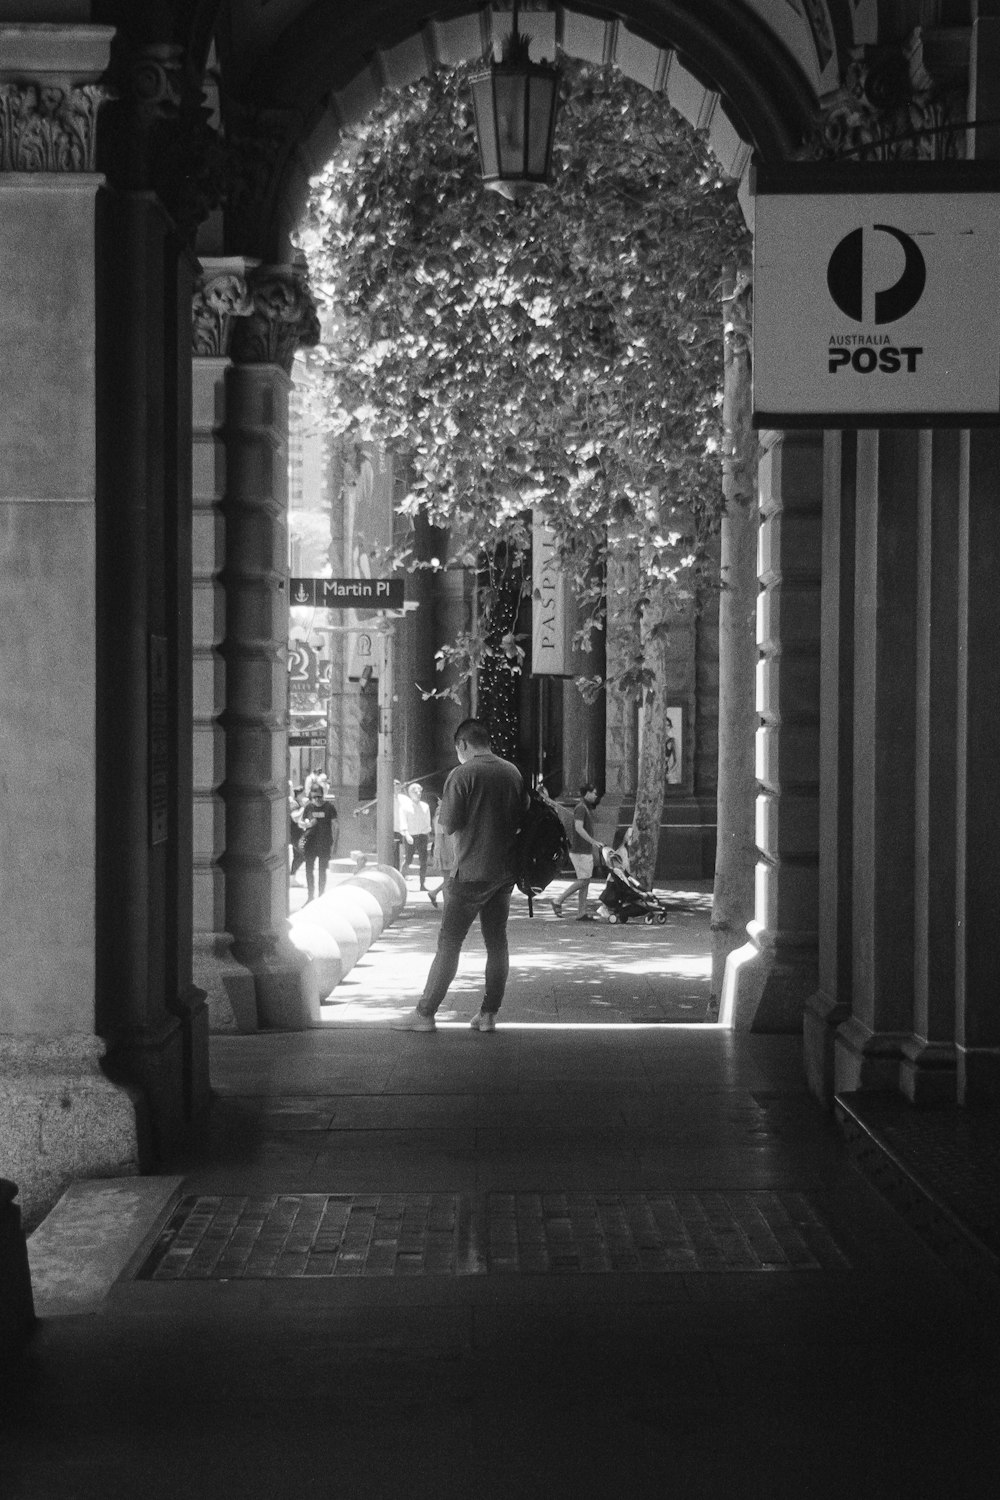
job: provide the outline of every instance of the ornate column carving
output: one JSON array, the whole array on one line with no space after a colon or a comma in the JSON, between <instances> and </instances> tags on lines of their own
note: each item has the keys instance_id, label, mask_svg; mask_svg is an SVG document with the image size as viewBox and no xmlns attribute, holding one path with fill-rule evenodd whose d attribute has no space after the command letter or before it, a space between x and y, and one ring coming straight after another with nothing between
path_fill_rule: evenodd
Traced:
<instances>
[{"instance_id":1,"label":"ornate column carving","mask_svg":"<svg viewBox=\"0 0 1000 1500\"><path fill-rule=\"evenodd\" d=\"M191 240L197 228L224 199L227 166L225 144L212 119L212 110L206 98L203 77L192 68L182 48L174 43L154 42L135 47L123 42L113 70L119 101L108 111L111 125L102 154L114 185L127 191L154 191L171 216L183 239Z\"/></svg>"},{"instance_id":2,"label":"ornate column carving","mask_svg":"<svg viewBox=\"0 0 1000 1500\"><path fill-rule=\"evenodd\" d=\"M801 155L813 159L848 158L859 161L883 161L951 159L962 155L965 73L953 84L936 80L925 65L923 32L917 26L901 44L860 49L847 68L841 88L824 99L821 113Z\"/></svg>"},{"instance_id":3,"label":"ornate column carving","mask_svg":"<svg viewBox=\"0 0 1000 1500\"><path fill-rule=\"evenodd\" d=\"M96 134L98 111L109 91L96 84L67 88L0 82L0 172L94 172L96 163Z\"/></svg>"},{"instance_id":4,"label":"ornate column carving","mask_svg":"<svg viewBox=\"0 0 1000 1500\"><path fill-rule=\"evenodd\" d=\"M290 376L295 354L299 348L315 346L319 342L320 328L317 310L307 283L303 266L266 266L258 266L249 276L251 312L235 326L232 351L234 359L241 364L276 365Z\"/></svg>"},{"instance_id":5,"label":"ornate column carving","mask_svg":"<svg viewBox=\"0 0 1000 1500\"><path fill-rule=\"evenodd\" d=\"M229 355L234 319L247 317L253 312L254 304L250 293L246 262L231 260L207 260L202 257L202 272L195 285L192 313L192 347L194 356L224 358Z\"/></svg>"},{"instance_id":6,"label":"ornate column carving","mask_svg":"<svg viewBox=\"0 0 1000 1500\"><path fill-rule=\"evenodd\" d=\"M16 24L0 26L0 173L93 173L96 169L98 111L112 93L102 82L114 29L106 27L53 27Z\"/></svg>"}]
</instances>

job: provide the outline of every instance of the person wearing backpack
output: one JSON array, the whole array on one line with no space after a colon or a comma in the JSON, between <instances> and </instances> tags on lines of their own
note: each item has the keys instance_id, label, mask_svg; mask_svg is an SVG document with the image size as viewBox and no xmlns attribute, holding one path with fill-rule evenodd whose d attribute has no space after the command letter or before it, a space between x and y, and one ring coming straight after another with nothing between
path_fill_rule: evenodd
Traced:
<instances>
[{"instance_id":1,"label":"person wearing backpack","mask_svg":"<svg viewBox=\"0 0 1000 1500\"><path fill-rule=\"evenodd\" d=\"M553 912L558 918L563 916L562 903L575 892L578 898L578 921L594 921L592 915L587 912L587 895L590 881L594 876L595 856L601 849L600 840L594 836L592 812L600 799L600 795L594 783L586 782L580 786L580 799L573 812L573 833L570 840L570 857L577 878L564 892L561 899L552 901Z\"/></svg>"},{"instance_id":2,"label":"person wearing backpack","mask_svg":"<svg viewBox=\"0 0 1000 1500\"><path fill-rule=\"evenodd\" d=\"M471 1022L472 1030L491 1033L504 995L509 966L507 931L511 893L518 875L515 851L517 832L527 801L521 775L515 766L492 753L488 727L479 720L469 718L460 723L454 734L459 765L446 778L437 816L442 829L451 839L451 864L443 891L444 905L436 952L417 1008L389 1024L398 1031L435 1032L435 1015L456 973L463 941L478 915L486 949L485 994L480 1011Z\"/></svg>"}]
</instances>

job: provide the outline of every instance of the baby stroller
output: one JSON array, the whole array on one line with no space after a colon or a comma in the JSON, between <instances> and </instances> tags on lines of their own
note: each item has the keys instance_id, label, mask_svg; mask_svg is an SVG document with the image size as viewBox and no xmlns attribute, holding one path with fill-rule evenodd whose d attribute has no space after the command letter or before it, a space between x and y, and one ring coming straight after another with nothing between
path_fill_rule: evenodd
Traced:
<instances>
[{"instance_id":1,"label":"baby stroller","mask_svg":"<svg viewBox=\"0 0 1000 1500\"><path fill-rule=\"evenodd\" d=\"M665 904L652 892L646 891L628 871L626 864L617 851L606 848L602 851L604 861L608 869L608 879L599 899L599 908L603 908L607 915L606 919L610 925L622 924L641 918L648 925L664 925L667 920Z\"/></svg>"}]
</instances>

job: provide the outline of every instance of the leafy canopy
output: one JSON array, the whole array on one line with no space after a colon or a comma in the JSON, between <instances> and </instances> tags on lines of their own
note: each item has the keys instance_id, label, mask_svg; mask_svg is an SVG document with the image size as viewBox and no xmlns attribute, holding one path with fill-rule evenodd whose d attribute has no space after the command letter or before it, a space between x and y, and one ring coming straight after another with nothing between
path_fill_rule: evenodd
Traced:
<instances>
[{"instance_id":1,"label":"leafy canopy","mask_svg":"<svg viewBox=\"0 0 1000 1500\"><path fill-rule=\"evenodd\" d=\"M526 512L539 507L554 530L583 597L600 610L599 563L611 528L615 545L633 545L642 557L643 590L630 604L637 612L653 598L687 601L707 569L706 539L722 514L720 439L722 348L719 288L723 263L745 252L749 240L735 196L704 144L666 102L612 70L565 62L552 183L515 205L482 187L465 70L445 70L384 98L366 122L346 135L314 187L302 235L316 290L335 328L320 350L328 419L334 431L390 447L408 463L412 483L403 504L466 543L454 560L467 565L502 541L522 556L527 548Z\"/></svg>"}]
</instances>

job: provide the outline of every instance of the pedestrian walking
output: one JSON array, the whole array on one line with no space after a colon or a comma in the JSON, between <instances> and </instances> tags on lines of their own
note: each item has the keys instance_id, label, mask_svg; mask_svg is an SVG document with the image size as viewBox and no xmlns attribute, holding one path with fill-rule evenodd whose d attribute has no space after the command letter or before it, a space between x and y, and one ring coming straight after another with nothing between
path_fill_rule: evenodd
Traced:
<instances>
[{"instance_id":1,"label":"pedestrian walking","mask_svg":"<svg viewBox=\"0 0 1000 1500\"><path fill-rule=\"evenodd\" d=\"M409 848L412 844L412 836L409 830L409 823L411 811L411 804L408 795L403 791L401 781L396 778L393 783L393 857L394 867L399 871L402 867L405 858L408 864Z\"/></svg>"},{"instance_id":2,"label":"pedestrian walking","mask_svg":"<svg viewBox=\"0 0 1000 1500\"><path fill-rule=\"evenodd\" d=\"M301 880L295 880L298 871L304 862L305 857L304 840L304 833L301 823L301 816L306 800L306 793L303 785L290 790L289 801L289 839L291 852L290 881L298 885L302 884Z\"/></svg>"},{"instance_id":3,"label":"pedestrian walking","mask_svg":"<svg viewBox=\"0 0 1000 1500\"><path fill-rule=\"evenodd\" d=\"M396 1030L428 1032L436 1030L435 1015L455 975L464 939L478 915L486 949L485 992L480 1011L471 1022L472 1029L492 1033L504 993L509 967L507 928L512 888L515 882L514 845L519 821L526 804L524 785L518 768L493 753L488 728L478 719L465 719L454 732L459 765L446 778L438 813L440 828L452 838L451 867L445 879L443 913L435 955L417 1008L389 1024Z\"/></svg>"},{"instance_id":4,"label":"pedestrian walking","mask_svg":"<svg viewBox=\"0 0 1000 1500\"><path fill-rule=\"evenodd\" d=\"M325 798L322 783L313 782L307 801L300 813L298 820L303 832L300 846L303 853L306 873L307 899L311 901L315 896L324 894L329 861L336 849L339 821L335 803L332 798Z\"/></svg>"},{"instance_id":5,"label":"pedestrian walking","mask_svg":"<svg viewBox=\"0 0 1000 1500\"><path fill-rule=\"evenodd\" d=\"M580 785L580 799L573 811L573 830L570 836L570 858L577 878L565 891L561 899L552 901L553 911L558 918L563 916L563 903L576 892L578 901L577 921L594 921L593 917L587 910L587 895L590 881L594 876L595 854L601 849L600 841L594 836L592 812L600 799L598 790L592 782L586 782Z\"/></svg>"},{"instance_id":6,"label":"pedestrian walking","mask_svg":"<svg viewBox=\"0 0 1000 1500\"><path fill-rule=\"evenodd\" d=\"M445 833L440 824L440 814L441 804L439 799L433 818L433 862L435 870L443 876L436 888L426 887L426 893L432 905L437 909L438 900L444 889L447 877L453 866L453 838Z\"/></svg>"},{"instance_id":7,"label":"pedestrian walking","mask_svg":"<svg viewBox=\"0 0 1000 1500\"><path fill-rule=\"evenodd\" d=\"M407 845L402 870L404 877L408 874L413 855L417 855L419 876L419 890L425 890L428 864L428 850L432 828L431 814L429 806L422 798L422 785L418 782L412 782L407 789L410 807L407 813L408 827L412 841Z\"/></svg>"}]
</instances>

